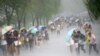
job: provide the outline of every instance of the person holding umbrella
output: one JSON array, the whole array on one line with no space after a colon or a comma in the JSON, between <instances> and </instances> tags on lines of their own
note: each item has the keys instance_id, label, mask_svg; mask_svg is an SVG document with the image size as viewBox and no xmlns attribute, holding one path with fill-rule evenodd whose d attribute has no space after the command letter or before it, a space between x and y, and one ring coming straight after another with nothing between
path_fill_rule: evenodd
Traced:
<instances>
[{"instance_id":1,"label":"person holding umbrella","mask_svg":"<svg viewBox=\"0 0 100 56\"><path fill-rule=\"evenodd\" d=\"M69 48L71 53L73 52L73 49L74 41L72 37L73 37L73 32L77 29L75 28L72 29L67 32L66 38L65 36L66 44Z\"/></svg>"},{"instance_id":2,"label":"person holding umbrella","mask_svg":"<svg viewBox=\"0 0 100 56\"><path fill-rule=\"evenodd\" d=\"M7 53L9 56L13 56L15 51L17 51L15 49L16 47L14 43L15 39L16 40L13 36L12 34L13 32L13 26L6 26L5 28L6 30L4 34L3 32L4 36L4 37L7 43Z\"/></svg>"},{"instance_id":3,"label":"person holding umbrella","mask_svg":"<svg viewBox=\"0 0 100 56\"><path fill-rule=\"evenodd\" d=\"M86 51L84 47L85 37L80 31L77 31L78 37L77 35L78 39L78 54L80 54L80 48L85 54L86 52Z\"/></svg>"},{"instance_id":4,"label":"person holding umbrella","mask_svg":"<svg viewBox=\"0 0 100 56\"><path fill-rule=\"evenodd\" d=\"M33 37L35 45L37 45L37 41L38 37L37 37L39 33L39 30L37 29L38 27L33 26L29 28L28 31L29 32L34 35L34 39Z\"/></svg>"},{"instance_id":5,"label":"person holding umbrella","mask_svg":"<svg viewBox=\"0 0 100 56\"><path fill-rule=\"evenodd\" d=\"M96 38L95 34L94 34L91 32L89 32L90 41L89 42L89 54L91 54L92 47L97 54L99 53L99 52L97 48Z\"/></svg>"},{"instance_id":6,"label":"person holding umbrella","mask_svg":"<svg viewBox=\"0 0 100 56\"><path fill-rule=\"evenodd\" d=\"M74 40L75 51L77 52L78 50L78 36L77 31L74 30L72 36L73 41Z\"/></svg>"},{"instance_id":7,"label":"person holding umbrella","mask_svg":"<svg viewBox=\"0 0 100 56\"><path fill-rule=\"evenodd\" d=\"M60 35L61 25L57 25L57 34Z\"/></svg>"},{"instance_id":8,"label":"person holding umbrella","mask_svg":"<svg viewBox=\"0 0 100 56\"><path fill-rule=\"evenodd\" d=\"M0 28L0 47L4 56L7 56L7 43L3 35L2 36L2 32L4 29L1 30Z\"/></svg>"}]
</instances>

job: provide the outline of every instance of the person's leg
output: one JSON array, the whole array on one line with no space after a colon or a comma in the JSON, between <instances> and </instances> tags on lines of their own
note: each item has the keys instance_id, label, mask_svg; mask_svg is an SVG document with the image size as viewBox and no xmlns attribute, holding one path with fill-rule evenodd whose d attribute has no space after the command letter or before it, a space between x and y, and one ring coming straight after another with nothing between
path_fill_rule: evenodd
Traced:
<instances>
[{"instance_id":1,"label":"person's leg","mask_svg":"<svg viewBox=\"0 0 100 56\"><path fill-rule=\"evenodd\" d=\"M97 47L95 43L93 46L95 52L98 53Z\"/></svg>"},{"instance_id":2,"label":"person's leg","mask_svg":"<svg viewBox=\"0 0 100 56\"><path fill-rule=\"evenodd\" d=\"M37 37L34 37L34 44L37 45L37 39L38 41Z\"/></svg>"},{"instance_id":3,"label":"person's leg","mask_svg":"<svg viewBox=\"0 0 100 56\"><path fill-rule=\"evenodd\" d=\"M60 29L58 32L60 36Z\"/></svg>"},{"instance_id":4,"label":"person's leg","mask_svg":"<svg viewBox=\"0 0 100 56\"><path fill-rule=\"evenodd\" d=\"M17 45L15 48L15 50L16 56L19 56L19 50Z\"/></svg>"},{"instance_id":5,"label":"person's leg","mask_svg":"<svg viewBox=\"0 0 100 56\"><path fill-rule=\"evenodd\" d=\"M80 49L81 45L79 43L78 45L78 52L80 55Z\"/></svg>"},{"instance_id":6,"label":"person's leg","mask_svg":"<svg viewBox=\"0 0 100 56\"><path fill-rule=\"evenodd\" d=\"M33 46L33 40L31 38L29 42L30 50L31 50Z\"/></svg>"},{"instance_id":7,"label":"person's leg","mask_svg":"<svg viewBox=\"0 0 100 56\"><path fill-rule=\"evenodd\" d=\"M57 31L58 36L59 34L57 29Z\"/></svg>"},{"instance_id":8,"label":"person's leg","mask_svg":"<svg viewBox=\"0 0 100 56\"><path fill-rule=\"evenodd\" d=\"M9 56L9 45L7 45L7 56Z\"/></svg>"},{"instance_id":9,"label":"person's leg","mask_svg":"<svg viewBox=\"0 0 100 56\"><path fill-rule=\"evenodd\" d=\"M16 48L15 44L13 42L11 47L12 49L12 54L10 55L14 56L14 54L16 50L15 48Z\"/></svg>"},{"instance_id":10,"label":"person's leg","mask_svg":"<svg viewBox=\"0 0 100 56\"><path fill-rule=\"evenodd\" d=\"M7 45L5 45L4 54L4 56L7 56Z\"/></svg>"},{"instance_id":11,"label":"person's leg","mask_svg":"<svg viewBox=\"0 0 100 56\"><path fill-rule=\"evenodd\" d=\"M57 34L60 35L60 30L57 30Z\"/></svg>"},{"instance_id":12,"label":"person's leg","mask_svg":"<svg viewBox=\"0 0 100 56\"><path fill-rule=\"evenodd\" d=\"M40 44L40 39L38 38L37 43L38 47Z\"/></svg>"},{"instance_id":13,"label":"person's leg","mask_svg":"<svg viewBox=\"0 0 100 56\"><path fill-rule=\"evenodd\" d=\"M70 47L70 52L73 53L73 46L72 45L68 46Z\"/></svg>"},{"instance_id":14,"label":"person's leg","mask_svg":"<svg viewBox=\"0 0 100 56\"><path fill-rule=\"evenodd\" d=\"M83 44L82 46L81 44L81 48L84 53L86 53L86 51Z\"/></svg>"},{"instance_id":15,"label":"person's leg","mask_svg":"<svg viewBox=\"0 0 100 56\"><path fill-rule=\"evenodd\" d=\"M38 47L39 40L37 36L35 40L35 45L37 45Z\"/></svg>"},{"instance_id":16,"label":"person's leg","mask_svg":"<svg viewBox=\"0 0 100 56\"><path fill-rule=\"evenodd\" d=\"M75 43L75 47L76 55L78 56L79 55L78 50L78 43Z\"/></svg>"},{"instance_id":17,"label":"person's leg","mask_svg":"<svg viewBox=\"0 0 100 56\"><path fill-rule=\"evenodd\" d=\"M8 46L4 45L2 46L3 50L2 48L3 54L5 56L7 56L7 51L6 53L7 49L6 51L7 47Z\"/></svg>"},{"instance_id":18,"label":"person's leg","mask_svg":"<svg viewBox=\"0 0 100 56\"><path fill-rule=\"evenodd\" d=\"M92 46L92 44L89 44L89 54L91 54Z\"/></svg>"},{"instance_id":19,"label":"person's leg","mask_svg":"<svg viewBox=\"0 0 100 56\"><path fill-rule=\"evenodd\" d=\"M14 52L15 52L14 48L16 48L12 45L14 44L10 44L9 46L8 55L10 56L14 56Z\"/></svg>"},{"instance_id":20,"label":"person's leg","mask_svg":"<svg viewBox=\"0 0 100 56\"><path fill-rule=\"evenodd\" d=\"M25 39L25 43L23 44L25 44L25 48L28 49L28 43Z\"/></svg>"},{"instance_id":21,"label":"person's leg","mask_svg":"<svg viewBox=\"0 0 100 56\"><path fill-rule=\"evenodd\" d=\"M41 43L43 44L45 42L46 38L45 36L41 36Z\"/></svg>"}]
</instances>

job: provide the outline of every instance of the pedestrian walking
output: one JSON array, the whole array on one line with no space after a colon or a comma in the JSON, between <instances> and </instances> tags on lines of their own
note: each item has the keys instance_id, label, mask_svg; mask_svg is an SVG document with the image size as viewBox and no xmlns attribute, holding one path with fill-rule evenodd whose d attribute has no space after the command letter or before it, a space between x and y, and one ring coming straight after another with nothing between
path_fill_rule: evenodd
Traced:
<instances>
[{"instance_id":1,"label":"pedestrian walking","mask_svg":"<svg viewBox=\"0 0 100 56\"><path fill-rule=\"evenodd\" d=\"M97 48L97 46L95 34L94 34L90 32L89 33L90 40L89 45L89 54L91 54L92 49L92 47L97 54L99 53L99 52Z\"/></svg>"},{"instance_id":2,"label":"pedestrian walking","mask_svg":"<svg viewBox=\"0 0 100 56\"><path fill-rule=\"evenodd\" d=\"M33 47L34 43L33 42L34 38L34 34L33 34L29 32L28 35L29 41L30 51Z\"/></svg>"},{"instance_id":3,"label":"pedestrian walking","mask_svg":"<svg viewBox=\"0 0 100 56\"><path fill-rule=\"evenodd\" d=\"M86 52L86 51L84 47L85 37L80 31L77 31L78 35L78 52L80 55L80 50L82 50L85 54Z\"/></svg>"},{"instance_id":4,"label":"pedestrian walking","mask_svg":"<svg viewBox=\"0 0 100 56\"><path fill-rule=\"evenodd\" d=\"M14 55L15 49L15 44L14 43L15 39L12 35L12 33L13 32L9 31L8 32L4 34L5 39L7 42L7 55L12 56Z\"/></svg>"},{"instance_id":5,"label":"pedestrian walking","mask_svg":"<svg viewBox=\"0 0 100 56\"><path fill-rule=\"evenodd\" d=\"M75 28L72 29L68 31L65 39L66 39L66 44L69 48L71 53L73 53L74 44L73 35L73 31L77 29Z\"/></svg>"},{"instance_id":6,"label":"pedestrian walking","mask_svg":"<svg viewBox=\"0 0 100 56\"><path fill-rule=\"evenodd\" d=\"M57 25L57 34L60 35L60 31L61 27L60 25Z\"/></svg>"},{"instance_id":7,"label":"pedestrian walking","mask_svg":"<svg viewBox=\"0 0 100 56\"><path fill-rule=\"evenodd\" d=\"M45 34L46 40L49 40L49 35L48 31L45 31Z\"/></svg>"},{"instance_id":8,"label":"pedestrian walking","mask_svg":"<svg viewBox=\"0 0 100 56\"><path fill-rule=\"evenodd\" d=\"M14 43L15 45L15 51L17 56L21 55L20 54L20 45L18 40L19 36L18 37L19 34L17 30L14 30L12 33L12 34L15 39Z\"/></svg>"},{"instance_id":9,"label":"pedestrian walking","mask_svg":"<svg viewBox=\"0 0 100 56\"><path fill-rule=\"evenodd\" d=\"M76 53L78 50L78 37L76 36L78 36L76 31L74 29L72 36L72 37L74 41L74 45Z\"/></svg>"},{"instance_id":10,"label":"pedestrian walking","mask_svg":"<svg viewBox=\"0 0 100 56\"><path fill-rule=\"evenodd\" d=\"M7 43L3 35L0 40L0 45L3 55L3 56L7 56Z\"/></svg>"}]
</instances>

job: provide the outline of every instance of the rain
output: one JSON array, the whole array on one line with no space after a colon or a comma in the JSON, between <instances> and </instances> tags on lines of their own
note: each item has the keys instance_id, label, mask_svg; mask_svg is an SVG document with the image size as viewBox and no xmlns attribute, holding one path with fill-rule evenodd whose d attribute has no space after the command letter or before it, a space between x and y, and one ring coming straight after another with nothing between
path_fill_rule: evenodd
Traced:
<instances>
[{"instance_id":1,"label":"rain","mask_svg":"<svg viewBox=\"0 0 100 56\"><path fill-rule=\"evenodd\" d=\"M98 17L96 17L95 16L95 12L94 15L92 11L88 9L84 1L85 0L11 0L7 1L5 0L1 0L0 3L0 56L98 56L100 55L99 51L100 51L99 47L100 47L99 39L100 41L99 35L100 37L100 30L99 32L100 27L99 16L100 18L99 9L97 13ZM98 19L97 22L95 18L99 18ZM89 12L91 11L91 13Z\"/></svg>"}]
</instances>

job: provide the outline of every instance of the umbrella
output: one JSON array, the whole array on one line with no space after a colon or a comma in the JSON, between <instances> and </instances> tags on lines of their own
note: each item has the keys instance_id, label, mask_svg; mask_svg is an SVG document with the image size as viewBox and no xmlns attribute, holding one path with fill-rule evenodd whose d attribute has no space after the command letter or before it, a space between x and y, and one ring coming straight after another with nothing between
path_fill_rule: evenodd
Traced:
<instances>
[{"instance_id":1,"label":"umbrella","mask_svg":"<svg viewBox=\"0 0 100 56\"><path fill-rule=\"evenodd\" d=\"M3 28L2 31L2 35L3 35L7 32L5 28Z\"/></svg>"},{"instance_id":2,"label":"umbrella","mask_svg":"<svg viewBox=\"0 0 100 56\"><path fill-rule=\"evenodd\" d=\"M3 28L2 31L2 35L9 31L13 29L13 26L7 26Z\"/></svg>"},{"instance_id":3,"label":"umbrella","mask_svg":"<svg viewBox=\"0 0 100 56\"><path fill-rule=\"evenodd\" d=\"M30 31L31 33L35 33L39 31L38 30L37 28L33 26L34 27L31 27L27 30Z\"/></svg>"},{"instance_id":4,"label":"umbrella","mask_svg":"<svg viewBox=\"0 0 100 56\"><path fill-rule=\"evenodd\" d=\"M26 30L25 27L23 27L19 30L21 34L21 32L22 30Z\"/></svg>"},{"instance_id":5,"label":"umbrella","mask_svg":"<svg viewBox=\"0 0 100 56\"><path fill-rule=\"evenodd\" d=\"M79 20L80 19L76 19L75 22L78 22Z\"/></svg>"},{"instance_id":6,"label":"umbrella","mask_svg":"<svg viewBox=\"0 0 100 56\"><path fill-rule=\"evenodd\" d=\"M54 22L51 21L47 23L49 24L47 25L50 25Z\"/></svg>"},{"instance_id":7,"label":"umbrella","mask_svg":"<svg viewBox=\"0 0 100 56\"><path fill-rule=\"evenodd\" d=\"M42 30L43 26L39 26L38 29L40 32Z\"/></svg>"},{"instance_id":8,"label":"umbrella","mask_svg":"<svg viewBox=\"0 0 100 56\"><path fill-rule=\"evenodd\" d=\"M13 29L13 26L6 26L6 31L9 31Z\"/></svg>"},{"instance_id":9,"label":"umbrella","mask_svg":"<svg viewBox=\"0 0 100 56\"><path fill-rule=\"evenodd\" d=\"M25 29L25 27L22 27L20 30L20 31Z\"/></svg>"},{"instance_id":10,"label":"umbrella","mask_svg":"<svg viewBox=\"0 0 100 56\"><path fill-rule=\"evenodd\" d=\"M73 33L74 30L76 30L76 28L74 28L68 31L66 36L65 39L68 43L69 42Z\"/></svg>"},{"instance_id":11,"label":"umbrella","mask_svg":"<svg viewBox=\"0 0 100 56\"><path fill-rule=\"evenodd\" d=\"M45 30L46 28L47 27L42 27L42 30Z\"/></svg>"},{"instance_id":12,"label":"umbrella","mask_svg":"<svg viewBox=\"0 0 100 56\"><path fill-rule=\"evenodd\" d=\"M73 33L74 29L75 30L77 29L75 28L72 29L67 32L66 38L65 36L67 46L73 45L74 43L73 39L71 37Z\"/></svg>"},{"instance_id":13,"label":"umbrella","mask_svg":"<svg viewBox=\"0 0 100 56\"><path fill-rule=\"evenodd\" d=\"M57 19L56 17L54 21L56 21L60 19L60 17L57 17Z\"/></svg>"}]
</instances>

